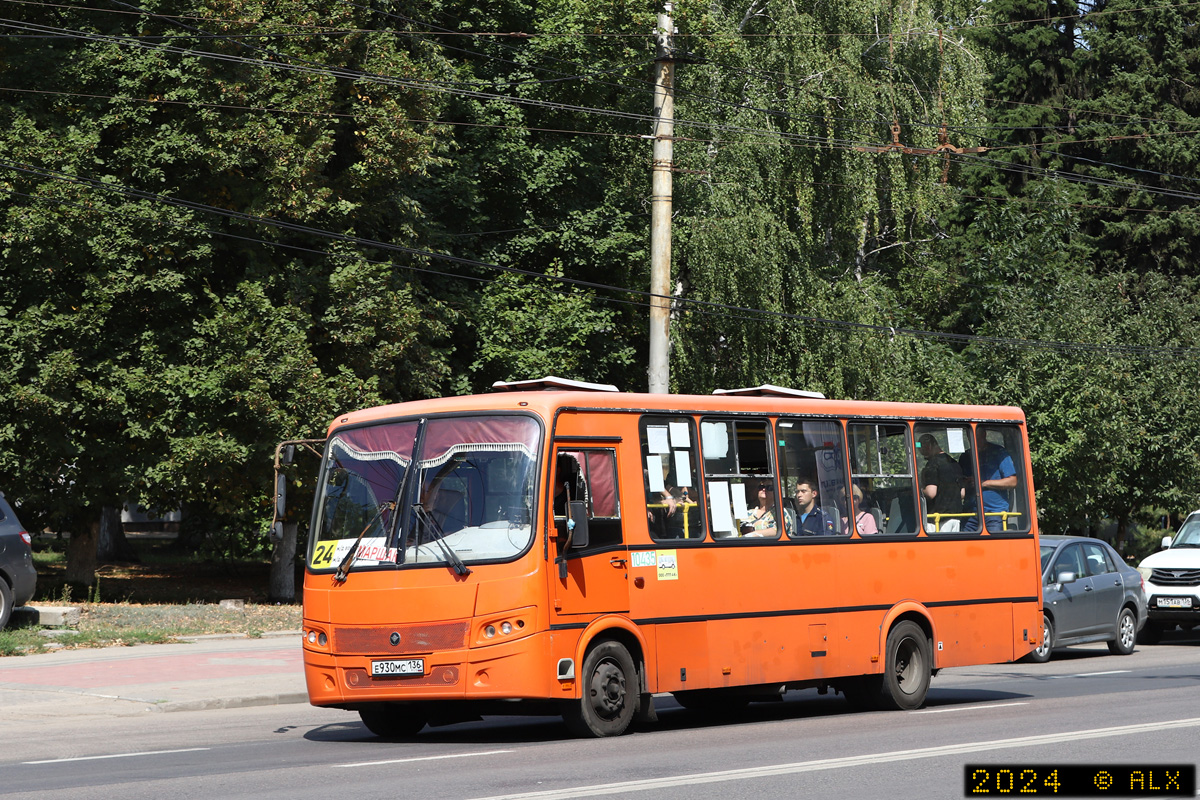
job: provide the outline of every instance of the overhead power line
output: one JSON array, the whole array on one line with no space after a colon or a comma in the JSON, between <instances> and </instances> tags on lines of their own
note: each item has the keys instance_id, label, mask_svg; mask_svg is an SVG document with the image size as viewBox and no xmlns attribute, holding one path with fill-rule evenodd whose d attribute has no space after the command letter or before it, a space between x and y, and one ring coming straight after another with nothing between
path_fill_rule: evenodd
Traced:
<instances>
[{"instance_id":1,"label":"overhead power line","mask_svg":"<svg viewBox=\"0 0 1200 800\"><path fill-rule=\"evenodd\" d=\"M409 256L525 276L554 283L605 292L614 292L640 298L639 305L647 305L652 301L666 299L682 312L700 311L728 315L748 315L756 319L770 318L835 330L854 331L890 336L903 336L918 339L1023 349L1036 349L1136 357L1200 358L1200 349L1128 345L1107 345L1079 342L961 334L824 318L681 297L657 295L652 292L553 275L369 239L166 196L78 175L73 175L0 159L0 167L21 173L34 175L138 200L142 200L256 225ZM446 277L459 278L466 277L453 273L438 273Z\"/></svg>"}]
</instances>

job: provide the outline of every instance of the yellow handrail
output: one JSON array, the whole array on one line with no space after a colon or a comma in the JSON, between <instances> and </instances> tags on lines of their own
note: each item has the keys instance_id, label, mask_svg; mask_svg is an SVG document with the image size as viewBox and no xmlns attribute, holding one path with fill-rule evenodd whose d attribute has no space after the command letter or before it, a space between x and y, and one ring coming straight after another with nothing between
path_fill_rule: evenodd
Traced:
<instances>
[{"instance_id":1,"label":"yellow handrail","mask_svg":"<svg viewBox=\"0 0 1200 800\"><path fill-rule=\"evenodd\" d=\"M931 513L926 516L932 520L935 529L940 529L942 519L963 518L971 519L977 515L973 512L967 513ZM1003 512L984 512L984 516L1001 517L1002 525L1002 530L1008 531L1008 517L1018 517L1023 515L1022 512L1005 511Z\"/></svg>"},{"instance_id":2,"label":"yellow handrail","mask_svg":"<svg viewBox=\"0 0 1200 800\"><path fill-rule=\"evenodd\" d=\"M683 538L690 538L690 517L689 510L698 506L698 503L689 501L677 501L675 505L677 509L683 509L683 524L684 534ZM660 509L669 507L668 503L647 503L647 509Z\"/></svg>"}]
</instances>

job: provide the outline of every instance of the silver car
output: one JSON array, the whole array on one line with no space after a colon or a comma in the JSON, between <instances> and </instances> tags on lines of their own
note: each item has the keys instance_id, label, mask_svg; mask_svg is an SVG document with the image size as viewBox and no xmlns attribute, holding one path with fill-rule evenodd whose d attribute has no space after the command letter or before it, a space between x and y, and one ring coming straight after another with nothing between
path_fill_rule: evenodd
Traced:
<instances>
[{"instance_id":1,"label":"silver car","mask_svg":"<svg viewBox=\"0 0 1200 800\"><path fill-rule=\"evenodd\" d=\"M1112 654L1126 655L1133 652L1138 632L1146 624L1147 608L1143 581L1139 571L1126 564L1110 545L1098 539L1066 536L1040 536L1040 543L1043 586L1043 643L1027 657L1034 662L1048 662L1053 648L1105 640Z\"/></svg>"},{"instance_id":2,"label":"silver car","mask_svg":"<svg viewBox=\"0 0 1200 800\"><path fill-rule=\"evenodd\" d=\"M32 559L30 534L24 530L11 507L0 491L0 631L6 626L14 608L23 605L33 597L36 584L36 571Z\"/></svg>"}]
</instances>

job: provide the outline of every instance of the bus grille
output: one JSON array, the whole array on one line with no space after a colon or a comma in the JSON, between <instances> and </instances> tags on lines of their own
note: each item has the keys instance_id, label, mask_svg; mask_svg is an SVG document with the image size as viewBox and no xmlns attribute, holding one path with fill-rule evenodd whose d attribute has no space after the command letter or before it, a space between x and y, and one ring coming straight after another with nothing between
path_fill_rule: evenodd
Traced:
<instances>
[{"instance_id":1,"label":"bus grille","mask_svg":"<svg viewBox=\"0 0 1200 800\"><path fill-rule=\"evenodd\" d=\"M332 633L332 652L341 655L402 655L447 650L460 649L466 646L469 623L465 621L419 625L402 625L363 627L336 627ZM398 644L392 645L393 633L399 636Z\"/></svg>"},{"instance_id":2,"label":"bus grille","mask_svg":"<svg viewBox=\"0 0 1200 800\"><path fill-rule=\"evenodd\" d=\"M1195 586L1200 585L1200 569L1152 569L1151 581L1158 586Z\"/></svg>"}]
</instances>

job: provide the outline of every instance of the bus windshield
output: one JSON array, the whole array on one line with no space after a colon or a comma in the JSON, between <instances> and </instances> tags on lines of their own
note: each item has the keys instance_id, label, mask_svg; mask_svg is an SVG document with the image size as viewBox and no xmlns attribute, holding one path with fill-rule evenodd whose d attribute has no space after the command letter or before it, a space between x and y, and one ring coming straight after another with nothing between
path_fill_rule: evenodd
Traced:
<instances>
[{"instance_id":1,"label":"bus windshield","mask_svg":"<svg viewBox=\"0 0 1200 800\"><path fill-rule=\"evenodd\" d=\"M525 551L532 537L532 513L540 426L531 416L497 415L444 417L376 425L343 431L330 439L310 565L314 569L336 567L357 544L354 569L385 564L454 564L509 559Z\"/></svg>"}]
</instances>

